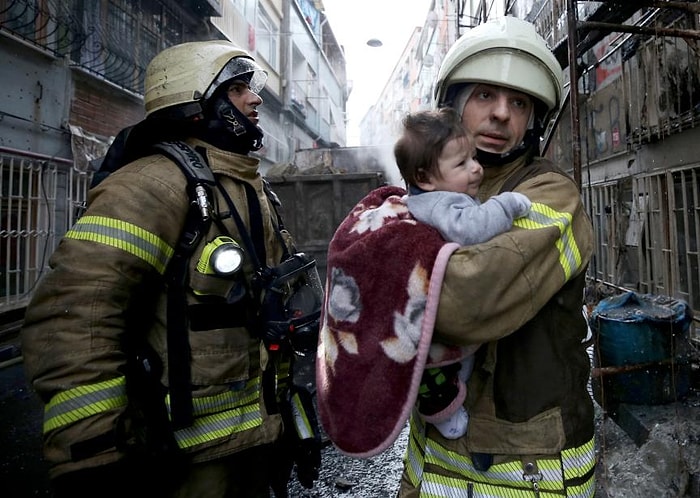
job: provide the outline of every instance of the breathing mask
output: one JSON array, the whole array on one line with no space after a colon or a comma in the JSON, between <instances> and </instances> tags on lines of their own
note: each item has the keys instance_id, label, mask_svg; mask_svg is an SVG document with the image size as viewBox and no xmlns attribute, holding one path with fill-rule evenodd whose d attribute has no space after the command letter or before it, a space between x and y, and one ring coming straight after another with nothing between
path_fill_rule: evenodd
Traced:
<instances>
[{"instance_id":1,"label":"breathing mask","mask_svg":"<svg viewBox=\"0 0 700 498\"><path fill-rule=\"evenodd\" d=\"M266 269L259 275L258 282L264 293L262 303L262 338L269 350L276 351L287 347L300 348L315 347L317 338L323 297L323 289L317 270L315 260L304 253L296 253L278 266Z\"/></svg>"}]
</instances>

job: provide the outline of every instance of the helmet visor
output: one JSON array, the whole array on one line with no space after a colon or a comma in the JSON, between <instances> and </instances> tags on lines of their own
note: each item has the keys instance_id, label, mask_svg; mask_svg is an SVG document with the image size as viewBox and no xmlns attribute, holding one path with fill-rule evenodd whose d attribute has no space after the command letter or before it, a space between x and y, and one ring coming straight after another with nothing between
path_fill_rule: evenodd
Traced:
<instances>
[{"instance_id":1,"label":"helmet visor","mask_svg":"<svg viewBox=\"0 0 700 498\"><path fill-rule=\"evenodd\" d=\"M244 80L248 85L251 91L258 94L264 87L267 80L267 73L256 64L253 60L246 57L235 57L226 64L212 82L204 95L204 99L208 101L220 86L228 81L236 79Z\"/></svg>"}]
</instances>

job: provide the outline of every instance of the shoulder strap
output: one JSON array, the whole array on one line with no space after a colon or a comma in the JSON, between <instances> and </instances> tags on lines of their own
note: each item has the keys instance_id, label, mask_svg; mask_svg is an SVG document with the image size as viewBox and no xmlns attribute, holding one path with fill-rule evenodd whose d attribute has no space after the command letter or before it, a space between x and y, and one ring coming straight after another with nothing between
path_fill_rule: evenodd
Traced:
<instances>
[{"instance_id":1,"label":"shoulder strap","mask_svg":"<svg viewBox=\"0 0 700 498\"><path fill-rule=\"evenodd\" d=\"M169 158L179 166L189 181L198 181L211 186L215 185L216 181L210 167L202 156L193 148L183 141L172 140L159 142L152 146L153 149Z\"/></svg>"},{"instance_id":2,"label":"shoulder strap","mask_svg":"<svg viewBox=\"0 0 700 498\"><path fill-rule=\"evenodd\" d=\"M195 209L189 210L183 229L168 270L167 340L168 354L168 376L170 391L172 421L175 428L189 427L193 421L193 407L191 389L191 372L190 361L191 351L187 331L188 327L186 295L186 277L189 260L199 240L207 232L211 219L209 196L211 192L210 188L216 185L215 177L205 159L194 149L182 141L164 141L153 145L153 150L166 156L179 166L188 181L188 191Z\"/></svg>"},{"instance_id":3,"label":"shoulder strap","mask_svg":"<svg viewBox=\"0 0 700 498\"><path fill-rule=\"evenodd\" d=\"M506 180L500 190L501 193L514 190L519 185L525 181L537 175L549 172L556 172L561 173L561 170L554 165L551 161L543 158L536 157L526 165L519 169Z\"/></svg>"}]
</instances>

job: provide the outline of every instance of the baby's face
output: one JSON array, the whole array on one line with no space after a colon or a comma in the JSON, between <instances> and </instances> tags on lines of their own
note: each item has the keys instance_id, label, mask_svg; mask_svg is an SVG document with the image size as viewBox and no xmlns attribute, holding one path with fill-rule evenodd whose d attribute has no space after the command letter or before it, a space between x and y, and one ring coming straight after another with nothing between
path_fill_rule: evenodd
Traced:
<instances>
[{"instance_id":1,"label":"baby's face","mask_svg":"<svg viewBox=\"0 0 700 498\"><path fill-rule=\"evenodd\" d=\"M461 137L453 139L446 144L438 160L440 176L431 176L430 184L437 190L465 193L476 198L483 176L483 169L476 157L476 149L471 138Z\"/></svg>"}]
</instances>

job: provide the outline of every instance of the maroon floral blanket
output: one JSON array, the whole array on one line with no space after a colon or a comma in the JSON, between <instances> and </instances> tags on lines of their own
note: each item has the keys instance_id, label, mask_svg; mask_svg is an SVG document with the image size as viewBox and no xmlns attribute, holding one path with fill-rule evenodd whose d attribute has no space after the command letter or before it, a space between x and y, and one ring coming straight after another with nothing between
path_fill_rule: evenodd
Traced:
<instances>
[{"instance_id":1,"label":"maroon floral blanket","mask_svg":"<svg viewBox=\"0 0 700 498\"><path fill-rule=\"evenodd\" d=\"M396 186L383 186L371 192L357 204L337 229L329 245L325 299L317 359L317 398L320 418L325 431L338 450L347 455L363 458L374 456L391 446L405 426L415 402L424 367L456 361L465 353L458 348L431 346L431 342L440 289L447 261L458 245L445 242L436 230L413 219L402 199L406 192Z\"/></svg>"}]
</instances>

